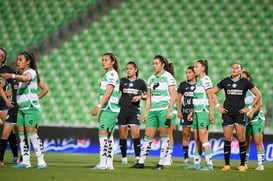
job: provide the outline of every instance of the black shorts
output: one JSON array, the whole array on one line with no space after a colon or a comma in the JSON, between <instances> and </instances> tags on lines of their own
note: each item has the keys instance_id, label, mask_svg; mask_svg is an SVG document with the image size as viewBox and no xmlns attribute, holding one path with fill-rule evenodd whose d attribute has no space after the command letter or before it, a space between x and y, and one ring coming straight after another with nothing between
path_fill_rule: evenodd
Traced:
<instances>
[{"instance_id":1,"label":"black shorts","mask_svg":"<svg viewBox=\"0 0 273 181\"><path fill-rule=\"evenodd\" d=\"M18 107L17 106L13 108L11 108L9 109L6 117L5 123L12 124L16 124L17 122Z\"/></svg>"},{"instance_id":2,"label":"black shorts","mask_svg":"<svg viewBox=\"0 0 273 181\"><path fill-rule=\"evenodd\" d=\"M231 126L235 124L243 126L246 126L245 114L222 114L222 127L226 127Z\"/></svg>"},{"instance_id":3,"label":"black shorts","mask_svg":"<svg viewBox=\"0 0 273 181\"><path fill-rule=\"evenodd\" d=\"M183 117L180 121L180 125L183 127L191 127L193 123L193 121L189 121L188 119L188 115L190 114L183 114Z\"/></svg>"},{"instance_id":4,"label":"black shorts","mask_svg":"<svg viewBox=\"0 0 273 181\"><path fill-rule=\"evenodd\" d=\"M9 110L8 106L6 105L0 105L0 111L5 111Z\"/></svg>"},{"instance_id":5,"label":"black shorts","mask_svg":"<svg viewBox=\"0 0 273 181\"><path fill-rule=\"evenodd\" d=\"M123 126L134 125L139 126L140 124L140 111L136 110L133 110L121 109L119 114L118 117L118 122L115 124L118 126Z\"/></svg>"}]
</instances>

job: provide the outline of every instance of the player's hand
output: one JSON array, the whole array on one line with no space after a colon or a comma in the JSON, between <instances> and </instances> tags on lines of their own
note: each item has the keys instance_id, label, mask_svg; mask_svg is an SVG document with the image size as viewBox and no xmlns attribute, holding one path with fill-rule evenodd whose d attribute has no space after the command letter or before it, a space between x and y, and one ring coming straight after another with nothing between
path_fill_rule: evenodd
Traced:
<instances>
[{"instance_id":1,"label":"player's hand","mask_svg":"<svg viewBox=\"0 0 273 181\"><path fill-rule=\"evenodd\" d=\"M251 110L247 107L245 107L239 111L241 114L246 114Z\"/></svg>"},{"instance_id":2,"label":"player's hand","mask_svg":"<svg viewBox=\"0 0 273 181\"><path fill-rule=\"evenodd\" d=\"M4 73L0 74L0 76L4 79L8 79L12 78L12 74L8 73Z\"/></svg>"},{"instance_id":3,"label":"player's hand","mask_svg":"<svg viewBox=\"0 0 273 181\"><path fill-rule=\"evenodd\" d=\"M210 124L214 124L215 122L215 120L213 114L209 114L209 120Z\"/></svg>"},{"instance_id":4,"label":"player's hand","mask_svg":"<svg viewBox=\"0 0 273 181\"><path fill-rule=\"evenodd\" d=\"M222 106L218 106L217 108L220 113L225 114L229 111Z\"/></svg>"},{"instance_id":5,"label":"player's hand","mask_svg":"<svg viewBox=\"0 0 273 181\"><path fill-rule=\"evenodd\" d=\"M147 115L148 114L144 113L142 119L142 121L145 125L147 121Z\"/></svg>"},{"instance_id":6,"label":"player's hand","mask_svg":"<svg viewBox=\"0 0 273 181\"><path fill-rule=\"evenodd\" d=\"M139 96L135 96L132 98L132 102L137 102L141 99L141 95Z\"/></svg>"},{"instance_id":7,"label":"player's hand","mask_svg":"<svg viewBox=\"0 0 273 181\"><path fill-rule=\"evenodd\" d=\"M167 114L166 119L172 119L172 111L168 111Z\"/></svg>"},{"instance_id":8,"label":"player's hand","mask_svg":"<svg viewBox=\"0 0 273 181\"><path fill-rule=\"evenodd\" d=\"M177 117L178 115L179 119L182 119L182 115L181 111L178 111L177 109Z\"/></svg>"},{"instance_id":9,"label":"player's hand","mask_svg":"<svg viewBox=\"0 0 273 181\"><path fill-rule=\"evenodd\" d=\"M97 107L93 109L91 113L92 116L96 116L99 112L100 110L101 109Z\"/></svg>"},{"instance_id":10,"label":"player's hand","mask_svg":"<svg viewBox=\"0 0 273 181\"><path fill-rule=\"evenodd\" d=\"M189 121L193 121L193 112L190 112L188 115L188 119Z\"/></svg>"},{"instance_id":11,"label":"player's hand","mask_svg":"<svg viewBox=\"0 0 273 181\"><path fill-rule=\"evenodd\" d=\"M249 121L253 119L253 113L251 111L247 116Z\"/></svg>"},{"instance_id":12,"label":"player's hand","mask_svg":"<svg viewBox=\"0 0 273 181\"><path fill-rule=\"evenodd\" d=\"M12 102L12 101L8 99L6 102L6 104L9 108L13 108L14 107L13 103L15 102Z\"/></svg>"}]
</instances>

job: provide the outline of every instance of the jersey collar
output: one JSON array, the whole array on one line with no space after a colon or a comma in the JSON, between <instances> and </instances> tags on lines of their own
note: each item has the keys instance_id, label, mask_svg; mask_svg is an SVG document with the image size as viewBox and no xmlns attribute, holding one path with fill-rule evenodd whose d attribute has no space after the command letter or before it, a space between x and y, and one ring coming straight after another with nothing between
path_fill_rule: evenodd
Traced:
<instances>
[{"instance_id":1,"label":"jersey collar","mask_svg":"<svg viewBox=\"0 0 273 181\"><path fill-rule=\"evenodd\" d=\"M242 79L242 76L240 75L239 79L235 81L235 80L232 79L232 76L230 76L230 78L233 82L237 82Z\"/></svg>"}]
</instances>

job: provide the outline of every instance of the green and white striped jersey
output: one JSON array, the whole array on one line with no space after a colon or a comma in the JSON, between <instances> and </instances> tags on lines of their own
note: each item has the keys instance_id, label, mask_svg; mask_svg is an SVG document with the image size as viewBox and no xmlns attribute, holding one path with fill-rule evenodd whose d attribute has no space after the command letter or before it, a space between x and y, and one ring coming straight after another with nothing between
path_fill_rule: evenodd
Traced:
<instances>
[{"instance_id":1,"label":"green and white striped jersey","mask_svg":"<svg viewBox=\"0 0 273 181\"><path fill-rule=\"evenodd\" d=\"M32 104L33 107L40 108L40 104L39 103L37 94L38 82L36 71L32 69L29 69L22 73L22 76L26 76L29 77L30 81L28 82L19 82L19 84L17 92L17 103L20 111L21 110L26 110L30 108Z\"/></svg>"},{"instance_id":2,"label":"green and white striped jersey","mask_svg":"<svg viewBox=\"0 0 273 181\"><path fill-rule=\"evenodd\" d=\"M119 112L120 110L120 108L118 104L119 98L119 80L118 73L113 69L111 70L105 74L100 83L100 98L101 100L104 94L105 94L107 85L113 85L114 87L114 88L107 102L102 106L101 110L105 110L109 108L114 112Z\"/></svg>"},{"instance_id":3,"label":"green and white striped jersey","mask_svg":"<svg viewBox=\"0 0 273 181\"><path fill-rule=\"evenodd\" d=\"M156 76L156 74L152 75L148 80L148 89L150 89L151 95L151 104L150 111L156 111L161 110L168 109L170 101L169 86L176 86L176 82L174 78L169 72L165 71L159 76Z\"/></svg>"},{"instance_id":4,"label":"green and white striped jersey","mask_svg":"<svg viewBox=\"0 0 273 181\"><path fill-rule=\"evenodd\" d=\"M246 107L250 106L250 105L253 101L255 97L255 96L249 89L246 94L245 101ZM264 113L263 114L263 109L261 108L257 114L256 112L253 116L253 119L248 122L254 122L258 120L258 119L255 118L261 118L259 119L265 120ZM256 106L256 105L247 113L248 115Z\"/></svg>"},{"instance_id":5,"label":"green and white striped jersey","mask_svg":"<svg viewBox=\"0 0 273 181\"><path fill-rule=\"evenodd\" d=\"M194 91L193 102L194 108L194 112L202 112L204 109L207 112L209 112L208 96L207 97L206 90L212 88L213 88L213 86L210 77L206 75L205 75L200 78L202 79L198 79L197 77L196 87Z\"/></svg>"}]
</instances>

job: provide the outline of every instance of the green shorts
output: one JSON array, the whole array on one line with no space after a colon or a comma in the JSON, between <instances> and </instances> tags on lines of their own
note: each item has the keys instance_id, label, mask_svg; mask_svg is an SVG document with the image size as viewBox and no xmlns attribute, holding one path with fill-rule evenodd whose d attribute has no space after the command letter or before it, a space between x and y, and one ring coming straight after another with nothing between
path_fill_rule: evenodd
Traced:
<instances>
[{"instance_id":1,"label":"green shorts","mask_svg":"<svg viewBox=\"0 0 273 181\"><path fill-rule=\"evenodd\" d=\"M37 127L38 129L40 118L41 120L41 110L40 108L30 107L29 109L25 110L18 110L17 121L17 126L32 127Z\"/></svg>"},{"instance_id":2,"label":"green shorts","mask_svg":"<svg viewBox=\"0 0 273 181\"><path fill-rule=\"evenodd\" d=\"M195 112L193 117L193 121L192 128L195 129L207 129L205 128L209 129L210 124L209 119L209 113L205 111L201 111L203 112Z\"/></svg>"},{"instance_id":3,"label":"green shorts","mask_svg":"<svg viewBox=\"0 0 273 181\"><path fill-rule=\"evenodd\" d=\"M100 114L99 129L101 131L108 130L108 132L114 132L116 121L119 113L118 112L114 112L109 109L105 109L107 110L102 110Z\"/></svg>"},{"instance_id":4,"label":"green shorts","mask_svg":"<svg viewBox=\"0 0 273 181\"><path fill-rule=\"evenodd\" d=\"M162 127L166 128L170 127L171 123L171 118L170 120L166 120L168 109L163 109L165 110L154 111L150 111L148 114L146 125L146 127L155 127L157 128Z\"/></svg>"},{"instance_id":5,"label":"green shorts","mask_svg":"<svg viewBox=\"0 0 273 181\"><path fill-rule=\"evenodd\" d=\"M248 123L247 127L246 128L246 135L261 134L263 134L264 130L265 121L264 120L259 118L257 121Z\"/></svg>"}]
</instances>

